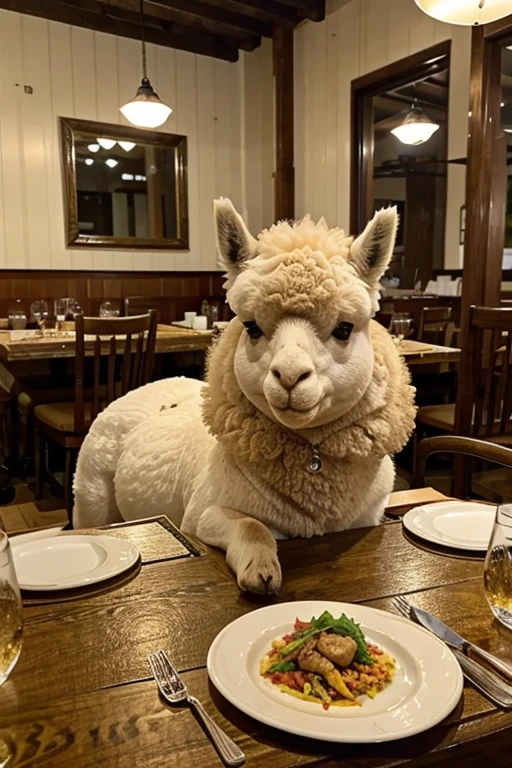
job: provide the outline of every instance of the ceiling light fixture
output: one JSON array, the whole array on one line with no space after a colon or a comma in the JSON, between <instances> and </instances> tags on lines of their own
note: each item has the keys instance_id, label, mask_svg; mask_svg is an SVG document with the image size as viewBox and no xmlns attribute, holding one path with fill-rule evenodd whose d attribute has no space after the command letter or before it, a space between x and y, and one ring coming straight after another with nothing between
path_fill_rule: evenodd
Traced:
<instances>
[{"instance_id":1,"label":"ceiling light fixture","mask_svg":"<svg viewBox=\"0 0 512 768\"><path fill-rule=\"evenodd\" d=\"M121 147L121 148L127 152L131 151L136 145L135 142L125 141L118 141L118 143Z\"/></svg>"},{"instance_id":2,"label":"ceiling light fixture","mask_svg":"<svg viewBox=\"0 0 512 768\"><path fill-rule=\"evenodd\" d=\"M93 164L94 162L95 161L91 158L86 158L85 160L85 164L89 166Z\"/></svg>"},{"instance_id":3,"label":"ceiling light fixture","mask_svg":"<svg viewBox=\"0 0 512 768\"><path fill-rule=\"evenodd\" d=\"M144 0L140 0L141 38L142 64L142 80L134 98L119 109L127 120L138 127L149 128L154 128L164 124L172 111L170 107L163 103L153 89L147 76L144 18L143 5Z\"/></svg>"},{"instance_id":4,"label":"ceiling light fixture","mask_svg":"<svg viewBox=\"0 0 512 768\"><path fill-rule=\"evenodd\" d=\"M98 143L103 149L108 150L112 149L115 145L117 141L105 138L97 138Z\"/></svg>"},{"instance_id":5,"label":"ceiling light fixture","mask_svg":"<svg viewBox=\"0 0 512 768\"><path fill-rule=\"evenodd\" d=\"M419 145L424 143L429 140L434 133L440 128L439 124L433 122L423 111L417 104L415 99L409 111L405 114L401 123L391 130L391 133L397 137L402 143L410 145Z\"/></svg>"},{"instance_id":6,"label":"ceiling light fixture","mask_svg":"<svg viewBox=\"0 0 512 768\"><path fill-rule=\"evenodd\" d=\"M108 158L105 162L110 168L113 168L117 166L118 162L118 161L112 158Z\"/></svg>"},{"instance_id":7,"label":"ceiling light fixture","mask_svg":"<svg viewBox=\"0 0 512 768\"><path fill-rule=\"evenodd\" d=\"M125 181L133 181L134 179L134 178L133 174L125 173L124 172L121 176L121 179Z\"/></svg>"},{"instance_id":8,"label":"ceiling light fixture","mask_svg":"<svg viewBox=\"0 0 512 768\"><path fill-rule=\"evenodd\" d=\"M510 14L511 10L510 0L415 0L417 6L428 15L442 22L452 24L472 26L486 24L502 18Z\"/></svg>"},{"instance_id":9,"label":"ceiling light fixture","mask_svg":"<svg viewBox=\"0 0 512 768\"><path fill-rule=\"evenodd\" d=\"M100 145L96 143L91 143L93 144L88 145L87 149L91 152L95 153L99 151L100 149Z\"/></svg>"}]
</instances>

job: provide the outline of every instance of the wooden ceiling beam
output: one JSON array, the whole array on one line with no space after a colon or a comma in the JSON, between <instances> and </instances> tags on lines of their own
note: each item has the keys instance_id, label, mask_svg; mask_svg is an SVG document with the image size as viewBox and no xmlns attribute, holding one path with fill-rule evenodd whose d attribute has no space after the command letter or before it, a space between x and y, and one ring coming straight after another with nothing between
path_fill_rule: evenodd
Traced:
<instances>
[{"instance_id":1,"label":"wooden ceiling beam","mask_svg":"<svg viewBox=\"0 0 512 768\"><path fill-rule=\"evenodd\" d=\"M43 4L38 0L0 0L0 8L120 36L140 40L140 29L139 14L127 11L93 0L66 0L62 2L51 0ZM238 59L238 51L234 44L230 46L216 41L211 35L190 35L176 30L176 26L165 22L160 23L152 16L146 26L146 42L233 62Z\"/></svg>"},{"instance_id":2,"label":"wooden ceiling beam","mask_svg":"<svg viewBox=\"0 0 512 768\"><path fill-rule=\"evenodd\" d=\"M295 27L301 20L301 18L297 11L280 4L274 0L204 0L205 4L213 6L217 8L242 13L245 15L273 25L281 26L291 28Z\"/></svg>"},{"instance_id":3,"label":"wooden ceiling beam","mask_svg":"<svg viewBox=\"0 0 512 768\"><path fill-rule=\"evenodd\" d=\"M205 22L219 23L219 28L225 29L229 27L237 32L244 31L260 37L272 37L272 24L247 15L216 7L200 0L146 0L145 5L149 7L154 6L155 8L162 7L182 12L184 16L195 18L199 17Z\"/></svg>"},{"instance_id":4,"label":"wooden ceiling beam","mask_svg":"<svg viewBox=\"0 0 512 768\"><path fill-rule=\"evenodd\" d=\"M325 0L276 0L279 4L294 8L302 19L308 19L317 22L321 21L325 19Z\"/></svg>"},{"instance_id":5,"label":"wooden ceiling beam","mask_svg":"<svg viewBox=\"0 0 512 768\"><path fill-rule=\"evenodd\" d=\"M245 29L239 28L213 20L208 19L197 13L190 12L188 7L191 3L183 2L183 6L187 7L187 11L172 7L173 3L168 0L144 0L144 13L146 24L155 20L172 24L173 31L188 30L193 37L196 33L210 35L218 41L248 51L252 51L260 45L261 41L260 36L253 34ZM119 17L119 12L123 12L138 15L138 4L132 0L107 0L98 0L108 7L110 14ZM69 0L59 0L59 2L65 3Z\"/></svg>"}]
</instances>

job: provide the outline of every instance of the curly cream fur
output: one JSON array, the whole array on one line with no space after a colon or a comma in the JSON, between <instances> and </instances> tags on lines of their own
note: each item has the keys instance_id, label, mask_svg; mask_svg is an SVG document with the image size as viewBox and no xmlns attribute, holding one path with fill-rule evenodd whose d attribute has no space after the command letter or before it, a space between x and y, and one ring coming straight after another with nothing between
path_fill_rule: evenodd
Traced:
<instances>
[{"instance_id":1,"label":"curly cream fur","mask_svg":"<svg viewBox=\"0 0 512 768\"><path fill-rule=\"evenodd\" d=\"M207 385L187 379L171 379L150 384L116 401L96 419L81 449L75 480L75 525L84 526L164 514L212 546L222 547L242 589L271 592L279 588L281 576L274 535L309 537L354 526L377 524L393 484L394 470L390 456L404 446L414 425L414 394L407 370L386 330L369 319L375 307L378 279L390 257L396 224L396 211L379 211L359 238L347 237L340 228L329 229L323 220L315 224L308 218L294 224L283 222L253 238L228 200L216 202L220 252L229 275L226 285L229 303L237 314L212 349L208 361ZM339 322L352 324L354 333L347 340L337 341L331 334ZM307 471L314 445L324 465L317 475ZM250 340L242 323L248 321L261 327L261 336Z\"/></svg>"}]
</instances>

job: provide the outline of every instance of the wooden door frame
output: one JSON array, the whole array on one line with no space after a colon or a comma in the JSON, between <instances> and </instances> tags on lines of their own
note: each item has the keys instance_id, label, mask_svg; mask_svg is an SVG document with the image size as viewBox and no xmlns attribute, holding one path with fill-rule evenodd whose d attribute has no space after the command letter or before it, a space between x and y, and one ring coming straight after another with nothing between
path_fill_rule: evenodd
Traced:
<instances>
[{"instance_id":1,"label":"wooden door frame","mask_svg":"<svg viewBox=\"0 0 512 768\"><path fill-rule=\"evenodd\" d=\"M451 51L451 40L447 40L353 80L351 84L351 161L350 216L350 231L355 234L360 232L373 213L373 187L369 175L369 169L373 162L374 147L373 134L373 107L368 106L367 97L376 95L389 89L436 72L441 65L434 60L447 55L449 63Z\"/></svg>"}]
</instances>

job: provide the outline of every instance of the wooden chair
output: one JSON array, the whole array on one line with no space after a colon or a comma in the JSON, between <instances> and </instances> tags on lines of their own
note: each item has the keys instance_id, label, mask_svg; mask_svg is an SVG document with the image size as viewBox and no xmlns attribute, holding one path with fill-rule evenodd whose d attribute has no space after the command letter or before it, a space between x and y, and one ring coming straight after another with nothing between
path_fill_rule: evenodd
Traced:
<instances>
[{"instance_id":1,"label":"wooden chair","mask_svg":"<svg viewBox=\"0 0 512 768\"><path fill-rule=\"evenodd\" d=\"M462 350L467 362L463 370L469 371L469 375L459 378L456 403L428 406L418 409L417 423L447 433L454 432L459 435L476 437L512 446L512 308L497 308L471 307L470 312L467 348Z\"/></svg>"},{"instance_id":2,"label":"wooden chair","mask_svg":"<svg viewBox=\"0 0 512 768\"><path fill-rule=\"evenodd\" d=\"M159 322L161 318L161 303L158 299L141 296L135 297L126 297L124 300L124 316L129 317L145 314L152 310L157 314L157 322Z\"/></svg>"},{"instance_id":3,"label":"wooden chair","mask_svg":"<svg viewBox=\"0 0 512 768\"><path fill-rule=\"evenodd\" d=\"M490 442L469 437L452 436L438 436L426 438L419 443L418 450L418 459L412 487L416 488L425 487L425 471L428 458L434 454L445 453L476 458L512 469L512 449ZM457 479L454 475L452 482L452 495L458 496Z\"/></svg>"},{"instance_id":4,"label":"wooden chair","mask_svg":"<svg viewBox=\"0 0 512 768\"><path fill-rule=\"evenodd\" d=\"M72 481L79 449L93 420L110 403L118 397L149 382L152 375L157 324L156 314L152 309L148 314L126 318L87 318L80 314L76 318L76 351L74 401L51 403L36 406L34 413L35 433L36 497L41 499L46 471L46 442L51 439L65 450L65 474L64 483L65 505L71 520L72 504ZM88 362L92 362L92 383L90 387L85 386ZM91 341L86 336L93 337Z\"/></svg>"},{"instance_id":5,"label":"wooden chair","mask_svg":"<svg viewBox=\"0 0 512 768\"><path fill-rule=\"evenodd\" d=\"M419 317L417 335L418 340L422 342L434 341L433 336L435 336L435 343L447 347L451 346L453 336L455 327L452 316L452 308L448 306L423 306Z\"/></svg>"}]
</instances>

